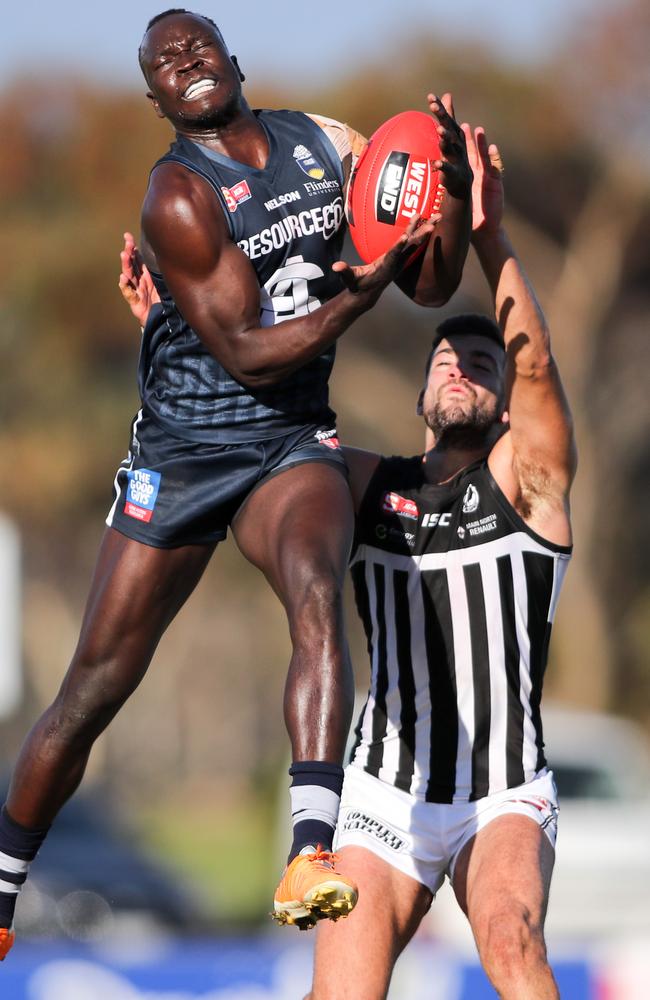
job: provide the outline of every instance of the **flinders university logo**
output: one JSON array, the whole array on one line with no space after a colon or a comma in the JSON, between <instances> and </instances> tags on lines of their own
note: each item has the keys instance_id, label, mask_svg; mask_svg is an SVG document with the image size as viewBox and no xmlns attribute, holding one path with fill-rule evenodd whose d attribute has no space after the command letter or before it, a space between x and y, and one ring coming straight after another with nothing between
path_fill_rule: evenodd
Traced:
<instances>
[{"instance_id":1,"label":"flinders university logo","mask_svg":"<svg viewBox=\"0 0 650 1000\"><path fill-rule=\"evenodd\" d=\"M312 154L309 149L303 145L299 145L294 148L293 156L304 173L316 180L320 180L324 177L325 171Z\"/></svg>"}]
</instances>

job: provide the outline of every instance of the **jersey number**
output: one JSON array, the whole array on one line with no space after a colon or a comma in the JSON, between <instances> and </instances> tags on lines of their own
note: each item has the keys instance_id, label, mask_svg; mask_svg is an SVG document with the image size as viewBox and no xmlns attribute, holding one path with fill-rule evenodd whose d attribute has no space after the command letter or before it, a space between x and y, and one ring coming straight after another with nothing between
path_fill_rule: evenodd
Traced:
<instances>
[{"instance_id":1,"label":"jersey number","mask_svg":"<svg viewBox=\"0 0 650 1000\"><path fill-rule=\"evenodd\" d=\"M260 300L260 326L267 327L295 317L308 314L320 307L321 303L318 298L309 295L308 284L309 280L323 277L324 273L318 266L304 261L302 254L287 259L284 265L276 271L261 289Z\"/></svg>"}]
</instances>

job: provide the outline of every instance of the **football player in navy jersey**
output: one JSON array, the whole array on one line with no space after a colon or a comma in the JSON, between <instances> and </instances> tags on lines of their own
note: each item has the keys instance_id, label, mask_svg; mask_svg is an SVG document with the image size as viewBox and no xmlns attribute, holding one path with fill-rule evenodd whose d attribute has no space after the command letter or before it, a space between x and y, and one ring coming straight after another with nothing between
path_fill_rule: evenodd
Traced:
<instances>
[{"instance_id":1,"label":"football player in navy jersey","mask_svg":"<svg viewBox=\"0 0 650 1000\"><path fill-rule=\"evenodd\" d=\"M93 743L143 678L160 637L194 588L229 525L243 554L263 572L285 607L293 646L283 705L293 754L291 798L295 832L288 867L273 904L278 921L309 927L322 916L335 919L355 906L356 887L333 868L330 851L343 777L342 758L352 710L353 686L343 626L341 590L352 539L353 514L346 469L326 393L336 340L396 279L416 301L430 305L445 303L459 282L469 240L471 176L463 139L448 102L429 95L430 109L439 122L447 200L444 219L415 220L391 250L371 264L353 268L339 259L343 235L345 186L360 137L339 123L294 112L251 111L242 93L243 74L211 19L182 10L168 10L151 19L138 52L153 110L171 123L177 137L168 154L154 165L143 205L141 251L160 298L145 325L139 372L142 406L132 425L129 452L115 478L115 500L109 513L77 649L57 697L31 730L20 754L0 821L0 958L10 949L16 896L52 820L81 781ZM417 265L402 266L428 240Z\"/></svg>"},{"instance_id":2,"label":"football player in navy jersey","mask_svg":"<svg viewBox=\"0 0 650 1000\"><path fill-rule=\"evenodd\" d=\"M356 535L350 570L371 656L370 687L344 783L335 842L339 869L359 886L359 904L345 925L318 927L313 988L308 1000L385 1000L396 960L412 938L447 877L470 924L484 969L503 1000L557 1000L559 993L546 953L544 926L554 859L558 809L555 782L545 760L540 704L551 627L572 544L568 499L576 462L572 423L541 309L502 224L503 192L499 148L488 144L483 129L464 125L473 181L473 245L493 295L497 322L475 315L451 317L439 325L426 366L426 378L418 406L427 427L425 455L389 458L345 447L356 517Z\"/></svg>"}]
</instances>

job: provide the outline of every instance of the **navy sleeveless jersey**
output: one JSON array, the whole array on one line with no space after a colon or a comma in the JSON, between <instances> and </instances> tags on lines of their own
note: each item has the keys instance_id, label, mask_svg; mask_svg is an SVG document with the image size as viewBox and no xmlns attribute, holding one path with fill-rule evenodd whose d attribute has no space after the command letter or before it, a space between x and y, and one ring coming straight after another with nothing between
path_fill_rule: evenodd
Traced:
<instances>
[{"instance_id":1,"label":"navy sleeveless jersey","mask_svg":"<svg viewBox=\"0 0 650 1000\"><path fill-rule=\"evenodd\" d=\"M224 212L232 239L248 257L257 274L260 287L260 326L277 326L277 337L282 337L282 321L312 312L343 288L331 265L340 258L344 231L343 170L340 158L326 133L307 116L295 111L255 111L269 139L269 156L265 169L259 170L230 159L180 136L158 163L179 162L211 184ZM138 379L145 409L165 430L194 441L233 442L269 438L290 432L306 423L334 421L334 415L328 404L328 381L335 355L334 346L274 386L252 390L238 383L217 361L180 314L161 274L152 274L163 306L152 310L144 334ZM228 287L214 293L228 296Z\"/></svg>"}]
</instances>

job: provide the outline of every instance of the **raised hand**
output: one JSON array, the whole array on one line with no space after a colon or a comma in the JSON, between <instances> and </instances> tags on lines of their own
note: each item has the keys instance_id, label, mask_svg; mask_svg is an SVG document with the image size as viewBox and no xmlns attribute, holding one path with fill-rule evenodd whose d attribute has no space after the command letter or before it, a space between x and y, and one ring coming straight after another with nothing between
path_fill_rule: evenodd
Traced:
<instances>
[{"instance_id":1,"label":"raised hand","mask_svg":"<svg viewBox=\"0 0 650 1000\"><path fill-rule=\"evenodd\" d=\"M472 184L472 171L466 147L466 135L455 119L451 94L446 93L440 98L432 94L427 95L430 110L438 122L437 130L440 140L442 158L433 165L442 172L442 184L453 198L465 199L469 197Z\"/></svg>"},{"instance_id":2,"label":"raised hand","mask_svg":"<svg viewBox=\"0 0 650 1000\"><path fill-rule=\"evenodd\" d=\"M121 266L121 271L119 279L119 288L132 313L142 328L145 325L151 306L161 300L159 296L150 273L141 258L132 234L125 231L124 236L124 247L120 254Z\"/></svg>"},{"instance_id":3,"label":"raised hand","mask_svg":"<svg viewBox=\"0 0 650 1000\"><path fill-rule=\"evenodd\" d=\"M424 248L441 217L438 213L425 221L416 216L412 219L404 232L391 248L375 260L366 265L352 266L342 260L333 264L333 270L337 272L346 286L352 292L361 295L368 295L372 299L377 299L385 287L398 276L403 267L411 261Z\"/></svg>"},{"instance_id":4,"label":"raised hand","mask_svg":"<svg viewBox=\"0 0 650 1000\"><path fill-rule=\"evenodd\" d=\"M489 144L483 128L479 126L473 130L469 124L465 123L461 126L465 137L469 160L474 176L472 191L472 233L494 233L499 229L502 220L504 201L504 194L502 177L503 169L500 153L496 144Z\"/></svg>"}]
</instances>

